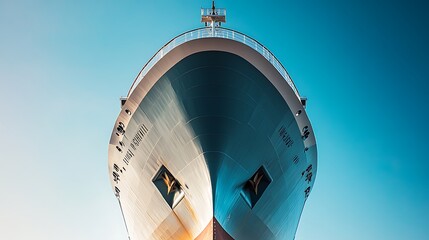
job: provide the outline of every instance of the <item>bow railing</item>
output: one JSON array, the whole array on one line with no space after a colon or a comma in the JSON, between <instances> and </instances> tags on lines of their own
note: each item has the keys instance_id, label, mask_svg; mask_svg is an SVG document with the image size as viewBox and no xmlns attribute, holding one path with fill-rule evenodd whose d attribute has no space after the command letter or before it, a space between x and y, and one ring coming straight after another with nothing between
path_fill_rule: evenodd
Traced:
<instances>
[{"instance_id":1,"label":"bow railing","mask_svg":"<svg viewBox=\"0 0 429 240\"><path fill-rule=\"evenodd\" d=\"M128 93L128 97L133 92L136 87L152 67L169 52L176 47L182 44L192 40L203 38L223 38L230 39L235 41L240 42L250 47L259 53L272 64L281 75L286 81L292 89L298 98L300 100L300 96L292 80L286 70L283 66L273 54L264 46L254 39L246 35L236 31L220 27L215 28L215 32L212 32L212 28L206 27L189 31L177 36L170 41L161 48L146 64L140 72L134 81Z\"/></svg>"}]
</instances>

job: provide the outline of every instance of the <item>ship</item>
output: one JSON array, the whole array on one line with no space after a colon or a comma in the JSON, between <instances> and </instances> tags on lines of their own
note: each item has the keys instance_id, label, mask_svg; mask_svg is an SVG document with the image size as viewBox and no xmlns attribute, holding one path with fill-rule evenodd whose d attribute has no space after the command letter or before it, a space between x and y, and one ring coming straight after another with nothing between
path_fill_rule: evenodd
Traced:
<instances>
[{"instance_id":1,"label":"ship","mask_svg":"<svg viewBox=\"0 0 429 240\"><path fill-rule=\"evenodd\" d=\"M121 110L113 128L108 149L108 168L113 191L118 201L129 239L134 240L210 240L243 239L294 240L304 205L313 187L317 169L317 149L313 130L306 112L307 99L301 96L288 73L276 57L263 45L249 36L222 26L226 21L226 9L216 8L213 0L212 8L201 8L201 21L205 26L184 33L174 38L166 44L147 62L134 81L126 97L120 99Z\"/></svg>"}]
</instances>

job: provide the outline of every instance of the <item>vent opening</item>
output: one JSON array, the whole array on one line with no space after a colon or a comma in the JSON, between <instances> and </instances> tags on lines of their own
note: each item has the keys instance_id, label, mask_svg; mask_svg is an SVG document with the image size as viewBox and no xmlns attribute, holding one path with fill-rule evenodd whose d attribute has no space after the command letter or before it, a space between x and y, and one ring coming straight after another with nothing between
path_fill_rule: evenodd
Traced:
<instances>
[{"instance_id":1,"label":"vent opening","mask_svg":"<svg viewBox=\"0 0 429 240\"><path fill-rule=\"evenodd\" d=\"M243 188L241 194L244 199L248 204L251 208L253 208L265 191L270 183L272 182L272 180L264 166L261 166L249 180L245 183Z\"/></svg>"},{"instance_id":2,"label":"vent opening","mask_svg":"<svg viewBox=\"0 0 429 240\"><path fill-rule=\"evenodd\" d=\"M165 166L161 166L161 167L156 174L152 181L168 205L172 208L173 208L182 200L184 196L184 192L182 188L182 186L176 178L171 173Z\"/></svg>"}]
</instances>

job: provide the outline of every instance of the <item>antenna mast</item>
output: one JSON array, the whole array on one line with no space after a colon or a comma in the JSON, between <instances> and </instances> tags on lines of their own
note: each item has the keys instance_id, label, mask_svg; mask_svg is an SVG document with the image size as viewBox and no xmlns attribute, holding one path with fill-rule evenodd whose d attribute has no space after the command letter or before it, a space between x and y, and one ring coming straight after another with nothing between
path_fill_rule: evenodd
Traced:
<instances>
[{"instance_id":1,"label":"antenna mast","mask_svg":"<svg viewBox=\"0 0 429 240\"><path fill-rule=\"evenodd\" d=\"M225 23L226 21L226 9L222 8L217 8L216 9L214 0L212 2L212 8L201 8L201 22L203 22L206 26L210 26L212 30L213 35L215 31L215 27L220 27L221 23Z\"/></svg>"}]
</instances>

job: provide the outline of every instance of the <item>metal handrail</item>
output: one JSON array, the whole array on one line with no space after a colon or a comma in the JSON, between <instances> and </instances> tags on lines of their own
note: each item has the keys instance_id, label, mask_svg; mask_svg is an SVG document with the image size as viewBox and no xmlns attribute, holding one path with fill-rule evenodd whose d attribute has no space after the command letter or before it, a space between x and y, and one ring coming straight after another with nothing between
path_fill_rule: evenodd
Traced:
<instances>
[{"instance_id":1,"label":"metal handrail","mask_svg":"<svg viewBox=\"0 0 429 240\"><path fill-rule=\"evenodd\" d=\"M224 8L217 8L213 10L212 8L201 8L201 13L202 17L204 15L226 15L226 9Z\"/></svg>"},{"instance_id":2,"label":"metal handrail","mask_svg":"<svg viewBox=\"0 0 429 240\"><path fill-rule=\"evenodd\" d=\"M220 27L215 28L214 34L210 27L206 28L200 28L189 31L181 34L171 40L160 49L146 64L142 69L134 81L128 93L128 98L133 91L143 78L154 65L165 55L173 49L178 46L189 41L202 38L223 38L230 39L235 41L240 42L250 47L259 53L269 61L273 65L286 81L295 93L299 100L300 99L300 95L288 73L278 59L265 47L256 40L246 35L239 32L233 30Z\"/></svg>"}]
</instances>

